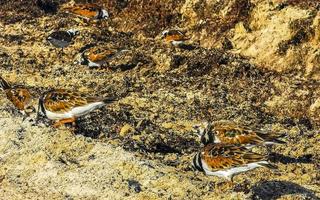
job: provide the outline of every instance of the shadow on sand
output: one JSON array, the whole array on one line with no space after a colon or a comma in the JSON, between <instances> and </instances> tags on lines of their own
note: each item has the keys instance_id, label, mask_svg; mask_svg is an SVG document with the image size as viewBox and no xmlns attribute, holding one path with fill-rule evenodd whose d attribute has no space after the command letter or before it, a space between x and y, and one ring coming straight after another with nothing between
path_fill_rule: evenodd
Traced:
<instances>
[{"instance_id":1,"label":"shadow on sand","mask_svg":"<svg viewBox=\"0 0 320 200\"><path fill-rule=\"evenodd\" d=\"M315 199L319 200L320 198L315 195L313 191L305 188L297 184L291 182L285 181L263 181L252 187L252 199L255 200L275 200L282 196L292 194L298 194L302 195L306 199Z\"/></svg>"},{"instance_id":2,"label":"shadow on sand","mask_svg":"<svg viewBox=\"0 0 320 200\"><path fill-rule=\"evenodd\" d=\"M189 44L183 44L179 45L179 48L186 50L190 50L189 51L193 50L197 48L197 46Z\"/></svg>"},{"instance_id":3,"label":"shadow on sand","mask_svg":"<svg viewBox=\"0 0 320 200\"><path fill-rule=\"evenodd\" d=\"M275 153L274 152L269 154L269 159L273 162L279 162L284 164L295 163L311 163L313 162L312 157L314 155L310 154L307 154L296 158L287 156L281 154Z\"/></svg>"}]
</instances>

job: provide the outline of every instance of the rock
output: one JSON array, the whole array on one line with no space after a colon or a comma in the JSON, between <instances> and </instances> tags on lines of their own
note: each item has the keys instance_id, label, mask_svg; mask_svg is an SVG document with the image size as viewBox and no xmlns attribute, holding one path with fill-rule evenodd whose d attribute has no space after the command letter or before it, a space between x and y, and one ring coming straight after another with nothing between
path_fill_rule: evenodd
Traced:
<instances>
[{"instance_id":1,"label":"rock","mask_svg":"<svg viewBox=\"0 0 320 200\"><path fill-rule=\"evenodd\" d=\"M138 181L134 180L128 180L128 185L130 190L132 190L137 193L141 192L142 188L141 190L141 185Z\"/></svg>"},{"instance_id":2,"label":"rock","mask_svg":"<svg viewBox=\"0 0 320 200\"><path fill-rule=\"evenodd\" d=\"M135 130L131 125L127 124L125 124L121 129L119 133L120 136L123 137L124 137L129 134L134 132Z\"/></svg>"}]
</instances>

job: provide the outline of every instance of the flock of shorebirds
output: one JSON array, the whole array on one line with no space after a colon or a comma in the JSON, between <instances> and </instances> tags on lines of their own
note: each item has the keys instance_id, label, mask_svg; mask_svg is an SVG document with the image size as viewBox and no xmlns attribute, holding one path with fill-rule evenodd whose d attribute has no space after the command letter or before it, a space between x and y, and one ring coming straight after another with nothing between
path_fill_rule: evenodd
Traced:
<instances>
[{"instance_id":1,"label":"flock of shorebirds","mask_svg":"<svg viewBox=\"0 0 320 200\"><path fill-rule=\"evenodd\" d=\"M286 143L279 138L285 137L285 134L278 134L256 130L252 130L248 128L239 126L233 123L205 123L205 126L196 126L194 127L201 140L202 146L200 151L196 153L193 159L192 164L194 168L208 175L213 175L232 180L234 175L251 170L258 167L265 167L273 169L276 167L268 162L268 156L256 153L252 151L252 147ZM0 77L0 84L7 97L17 109L21 111L25 114L31 112L37 112L39 116L43 116L51 120L55 120L54 127L58 127L67 123L75 123L75 119L88 113L100 107L111 103L117 100L117 98L104 98L90 97L78 92L62 89L53 89L45 92L40 96L37 109L32 106L33 97L25 86L11 86L4 78ZM104 49L93 47L81 53L79 64L86 65L90 67L98 67L107 64L109 59L114 56L126 51L117 49ZM63 7L63 10L72 14L91 20L101 20L110 18L108 12L95 4L75 4L77 5ZM74 37L79 34L79 31L71 29L66 31L57 31L50 34L46 39L54 46L62 49L70 45ZM180 30L167 30L162 32L162 37L164 41L170 43L175 46L179 46L189 39Z\"/></svg>"}]
</instances>

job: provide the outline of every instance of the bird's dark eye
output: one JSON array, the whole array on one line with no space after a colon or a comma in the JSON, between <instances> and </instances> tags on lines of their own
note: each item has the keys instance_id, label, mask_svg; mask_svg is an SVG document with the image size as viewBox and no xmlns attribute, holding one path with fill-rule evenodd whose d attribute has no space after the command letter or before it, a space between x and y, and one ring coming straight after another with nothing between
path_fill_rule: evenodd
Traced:
<instances>
[{"instance_id":1,"label":"bird's dark eye","mask_svg":"<svg viewBox=\"0 0 320 200\"><path fill-rule=\"evenodd\" d=\"M22 101L26 98L24 96L20 95L18 97L19 101Z\"/></svg>"},{"instance_id":2,"label":"bird's dark eye","mask_svg":"<svg viewBox=\"0 0 320 200\"><path fill-rule=\"evenodd\" d=\"M67 99L65 95L63 94L59 94L58 96L57 94L57 99L60 100L62 100Z\"/></svg>"},{"instance_id":3,"label":"bird's dark eye","mask_svg":"<svg viewBox=\"0 0 320 200\"><path fill-rule=\"evenodd\" d=\"M51 99L55 101L56 100L56 96L51 96Z\"/></svg>"},{"instance_id":4,"label":"bird's dark eye","mask_svg":"<svg viewBox=\"0 0 320 200\"><path fill-rule=\"evenodd\" d=\"M59 94L54 93L51 95L51 99L55 101L59 99Z\"/></svg>"}]
</instances>

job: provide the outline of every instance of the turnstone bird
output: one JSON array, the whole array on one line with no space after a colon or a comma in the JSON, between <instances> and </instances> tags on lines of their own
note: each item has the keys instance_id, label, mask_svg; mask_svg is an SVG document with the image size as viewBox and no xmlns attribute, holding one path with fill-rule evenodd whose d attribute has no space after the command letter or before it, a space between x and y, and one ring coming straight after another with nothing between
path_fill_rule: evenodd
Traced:
<instances>
[{"instance_id":1,"label":"turnstone bird","mask_svg":"<svg viewBox=\"0 0 320 200\"><path fill-rule=\"evenodd\" d=\"M71 44L72 40L75 36L79 34L79 32L78 30L70 29L71 30L63 31L56 31L51 33L47 38L48 41L54 46L58 48L62 48L62 49L66 47Z\"/></svg>"},{"instance_id":2,"label":"turnstone bird","mask_svg":"<svg viewBox=\"0 0 320 200\"><path fill-rule=\"evenodd\" d=\"M276 167L270 164L267 160L267 156L255 153L246 148L242 146L236 145L224 144L209 144L205 146L194 156L192 164L195 169L202 171L207 175L212 175L225 178L232 181L234 175L254 169L260 167L266 167L272 169L276 169Z\"/></svg>"},{"instance_id":3,"label":"turnstone bird","mask_svg":"<svg viewBox=\"0 0 320 200\"><path fill-rule=\"evenodd\" d=\"M278 134L271 132L266 132L258 130L252 130L247 127L243 127L231 122L225 121L221 121L213 124L211 123L206 123L205 128L201 130L197 126L199 136L201 137L201 141L203 144L218 143L230 144L239 145L244 145L248 148L258 145L283 144L285 144L285 142L279 139L285 136L285 134Z\"/></svg>"},{"instance_id":4,"label":"turnstone bird","mask_svg":"<svg viewBox=\"0 0 320 200\"><path fill-rule=\"evenodd\" d=\"M7 97L13 104L18 110L27 114L33 111L34 111L34 107L32 105L32 96L27 88L26 88L22 86L12 86L4 79L0 76L0 84L3 89L4 90Z\"/></svg>"},{"instance_id":5,"label":"turnstone bird","mask_svg":"<svg viewBox=\"0 0 320 200\"><path fill-rule=\"evenodd\" d=\"M78 4L71 6L67 6L63 8L65 11L81 17L87 19L108 19L109 17L109 16L108 12L96 4Z\"/></svg>"},{"instance_id":6,"label":"turnstone bird","mask_svg":"<svg viewBox=\"0 0 320 200\"><path fill-rule=\"evenodd\" d=\"M46 92L41 96L39 100L38 111L38 116L43 115L51 120L59 120L52 126L57 127L66 123L71 123L75 122L76 117L84 115L98 108L111 103L115 101L115 98L106 98L106 99L94 97L90 97L80 93L62 89L54 89Z\"/></svg>"},{"instance_id":7,"label":"turnstone bird","mask_svg":"<svg viewBox=\"0 0 320 200\"><path fill-rule=\"evenodd\" d=\"M82 65L86 65L90 67L100 67L106 64L108 64L108 61L113 58L124 52L129 51L127 50L112 49L97 47L93 47L88 50L81 53L78 63Z\"/></svg>"},{"instance_id":8,"label":"turnstone bird","mask_svg":"<svg viewBox=\"0 0 320 200\"><path fill-rule=\"evenodd\" d=\"M187 35L178 30L166 30L162 32L162 37L160 38L164 39L165 42L170 43L175 46L178 46L185 43L185 41L191 39L185 36Z\"/></svg>"}]
</instances>

